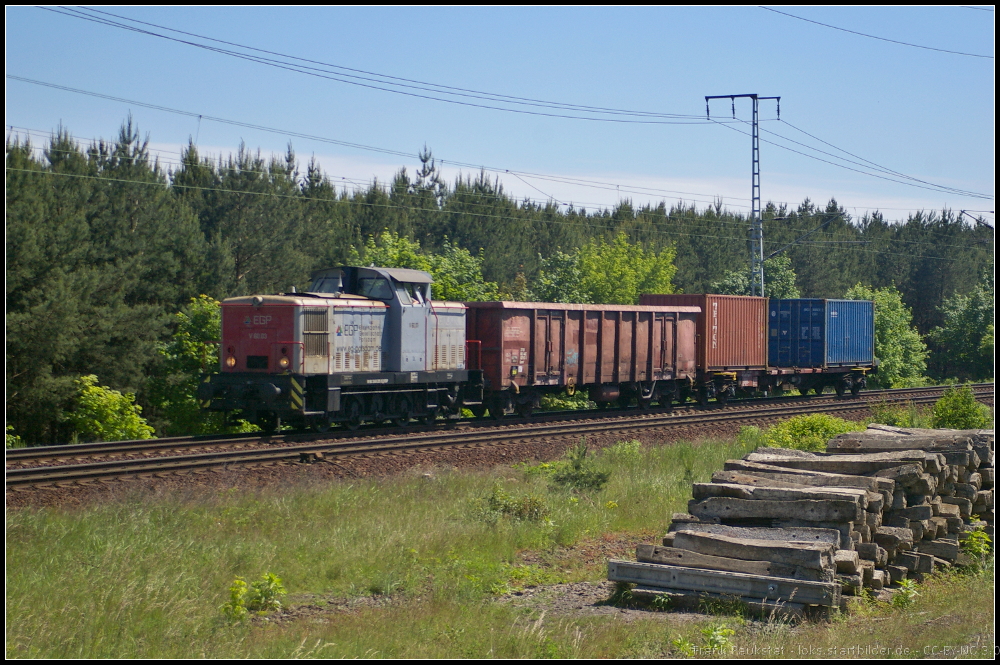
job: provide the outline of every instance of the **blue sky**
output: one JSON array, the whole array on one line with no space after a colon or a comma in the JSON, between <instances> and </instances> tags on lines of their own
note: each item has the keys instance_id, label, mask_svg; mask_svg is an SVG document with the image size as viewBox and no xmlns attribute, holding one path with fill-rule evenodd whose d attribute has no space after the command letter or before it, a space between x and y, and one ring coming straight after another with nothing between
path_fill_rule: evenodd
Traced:
<instances>
[{"instance_id":1,"label":"blue sky","mask_svg":"<svg viewBox=\"0 0 1000 665\"><path fill-rule=\"evenodd\" d=\"M762 199L797 204L807 197L822 204L834 195L853 215L877 208L892 220L918 209L994 210L995 60L906 46L839 31L758 8L410 8L96 8L125 17L300 58L424 82L561 103L681 115L683 124L629 124L528 115L459 105L365 88L278 68L33 7L6 8L6 74L193 113L405 153L401 156L217 122L6 79L7 133L30 130L37 145L61 122L78 139L112 138L130 111L166 166L176 162L180 148L195 136L202 153L228 155L243 141L252 149L282 153L290 139L303 164L313 154L333 178L350 187L388 178L402 165L414 172L417 152L426 144L443 161L449 178L480 164L495 169L506 189L519 195L595 208L629 197L636 203L684 200L702 207L717 197L737 212L748 209L750 190L750 140L746 124L704 123L705 95L748 93L781 97L781 122L775 120L775 102L761 101L762 141L780 141L772 132L807 144L786 146L829 161L817 148L858 162L840 149L905 176L986 196L924 189L861 174L761 142ZM871 35L939 49L994 56L994 12L963 8L775 7L789 14ZM732 120L729 99L712 101L713 119ZM736 100L737 119L750 119L750 101ZM208 44L203 40L145 26L147 30Z\"/></svg>"}]
</instances>

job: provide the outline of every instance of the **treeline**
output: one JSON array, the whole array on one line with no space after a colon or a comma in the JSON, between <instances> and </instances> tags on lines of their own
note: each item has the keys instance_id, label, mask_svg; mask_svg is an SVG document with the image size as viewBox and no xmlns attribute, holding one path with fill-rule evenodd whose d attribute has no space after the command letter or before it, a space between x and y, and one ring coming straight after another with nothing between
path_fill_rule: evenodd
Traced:
<instances>
[{"instance_id":1,"label":"treeline","mask_svg":"<svg viewBox=\"0 0 1000 665\"><path fill-rule=\"evenodd\" d=\"M638 256L655 272L636 284L656 284L677 291L702 292L731 272L748 269L747 218L718 204L704 209L684 204L635 207L626 200L611 209L588 209L516 199L484 171L446 184L429 150L421 154L421 167L412 175L402 168L391 181L349 191L332 182L313 159L302 168L290 146L283 159L266 159L242 145L234 156L206 159L190 144L175 167L166 168L151 156L147 141L129 119L115 140L82 146L60 128L43 147L10 137L6 141L7 422L27 442L62 442L70 436L67 413L82 376L96 375L101 383L136 395L152 425L162 430L156 406L150 402L150 379L162 371L164 348L177 324L175 314L201 293L216 298L305 287L311 270L366 258L373 237L405 238L426 254L475 258L484 284L494 283L502 297L521 298L534 294L582 293L577 284L553 283L577 257L588 261L579 283L594 283L595 258L618 247L621 257ZM894 225L877 213L855 220L833 200L821 208L808 200L793 210L768 204L763 219L768 252L819 229L785 251L802 297L842 297L854 285L898 289L922 335L941 327L961 296L978 303L978 314L964 324L974 336L987 297L991 327L993 231L948 212L911 214L905 223ZM969 368L940 354L931 358L931 370L941 376L971 377ZM942 350L952 342L940 335L928 338Z\"/></svg>"}]
</instances>

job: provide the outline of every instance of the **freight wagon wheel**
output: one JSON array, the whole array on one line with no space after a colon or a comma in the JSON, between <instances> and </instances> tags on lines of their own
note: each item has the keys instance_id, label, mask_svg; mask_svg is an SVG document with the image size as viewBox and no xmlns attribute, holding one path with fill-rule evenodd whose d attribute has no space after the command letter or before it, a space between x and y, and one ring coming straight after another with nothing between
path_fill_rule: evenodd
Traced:
<instances>
[{"instance_id":1,"label":"freight wagon wheel","mask_svg":"<svg viewBox=\"0 0 1000 665\"><path fill-rule=\"evenodd\" d=\"M798 388L800 395L805 396L809 395L810 389L808 388Z\"/></svg>"},{"instance_id":2,"label":"freight wagon wheel","mask_svg":"<svg viewBox=\"0 0 1000 665\"><path fill-rule=\"evenodd\" d=\"M843 397L845 393L845 386L843 382L838 381L834 386L837 397Z\"/></svg>"},{"instance_id":3,"label":"freight wagon wheel","mask_svg":"<svg viewBox=\"0 0 1000 665\"><path fill-rule=\"evenodd\" d=\"M478 419L484 418L488 407L484 404L480 404L471 406L470 409L475 417Z\"/></svg>"},{"instance_id":4,"label":"freight wagon wheel","mask_svg":"<svg viewBox=\"0 0 1000 665\"><path fill-rule=\"evenodd\" d=\"M435 424L437 417L437 409L435 409L423 415L420 419L424 424L430 426Z\"/></svg>"},{"instance_id":5,"label":"freight wagon wheel","mask_svg":"<svg viewBox=\"0 0 1000 665\"><path fill-rule=\"evenodd\" d=\"M708 407L708 399L709 401L708 392L706 389L700 389L698 395L698 401L701 407L706 408Z\"/></svg>"},{"instance_id":6,"label":"freight wagon wheel","mask_svg":"<svg viewBox=\"0 0 1000 665\"><path fill-rule=\"evenodd\" d=\"M317 419L314 426L315 431L321 433L325 433L329 431L331 427L331 421L329 415L324 415Z\"/></svg>"},{"instance_id":7,"label":"freight wagon wheel","mask_svg":"<svg viewBox=\"0 0 1000 665\"><path fill-rule=\"evenodd\" d=\"M529 403L525 404L517 405L517 412L520 417L526 418L530 418L533 413L533 405Z\"/></svg>"},{"instance_id":8,"label":"freight wagon wheel","mask_svg":"<svg viewBox=\"0 0 1000 665\"><path fill-rule=\"evenodd\" d=\"M506 397L497 397L495 396L490 398L487 404L491 418L495 420L499 420L504 417L506 409L506 404L507 400Z\"/></svg>"},{"instance_id":9,"label":"freight wagon wheel","mask_svg":"<svg viewBox=\"0 0 1000 665\"><path fill-rule=\"evenodd\" d=\"M716 398L719 405L724 406L727 404L729 396L727 391L725 390L717 394Z\"/></svg>"},{"instance_id":10,"label":"freight wagon wheel","mask_svg":"<svg viewBox=\"0 0 1000 665\"><path fill-rule=\"evenodd\" d=\"M857 384L853 384L851 388L851 392L852 396L857 397L859 394L861 390L861 386Z\"/></svg>"},{"instance_id":11,"label":"freight wagon wheel","mask_svg":"<svg viewBox=\"0 0 1000 665\"><path fill-rule=\"evenodd\" d=\"M824 390L825 386L821 385L814 387L814 391L816 395L822 395Z\"/></svg>"}]
</instances>

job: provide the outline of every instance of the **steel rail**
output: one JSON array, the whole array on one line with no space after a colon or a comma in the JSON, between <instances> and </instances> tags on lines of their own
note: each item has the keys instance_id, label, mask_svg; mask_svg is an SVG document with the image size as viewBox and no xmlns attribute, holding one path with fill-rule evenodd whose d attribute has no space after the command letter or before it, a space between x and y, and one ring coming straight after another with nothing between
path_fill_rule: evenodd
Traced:
<instances>
[{"instance_id":1,"label":"steel rail","mask_svg":"<svg viewBox=\"0 0 1000 665\"><path fill-rule=\"evenodd\" d=\"M696 425L785 416L803 413L856 411L868 407L866 400L836 400L823 403L800 403L779 405L747 411L735 410L681 414L650 414L637 418L625 418L602 422L582 421L535 425L501 430L475 430L406 434L366 441L327 441L288 446L161 457L56 466L34 467L8 470L6 476L8 487L94 480L118 477L190 471L210 467L257 464L316 459L318 455L343 456L393 452L407 450L509 444L523 439L556 438L673 426ZM930 403L936 400L936 396L927 396L910 399L900 396L892 402Z\"/></svg>"},{"instance_id":2,"label":"steel rail","mask_svg":"<svg viewBox=\"0 0 1000 665\"><path fill-rule=\"evenodd\" d=\"M304 438L340 439L345 438L356 439L367 435L343 430L324 433L294 432L247 436L243 434L191 437L167 437L152 439L60 445L6 450L6 462L33 462L45 459L81 458L112 454L126 454L189 448L281 443ZM537 414L532 420L511 418L497 421L467 420L442 421L441 425L452 427L459 425L483 428L514 426L542 420L549 421L570 416L577 421L588 418L615 419L641 417L645 414L666 412L661 407L647 411L631 409L617 411L611 410L562 411ZM755 410L761 405L773 404L777 399L798 401L807 400L811 404L844 399L831 394L824 395L759 398L733 401L724 407L714 405L707 410L690 407L690 412L699 414L718 411L721 407L730 410ZM853 401L869 402L879 398L924 393L940 394L943 387L929 387L865 391ZM980 394L984 388L992 388L994 384L973 384L973 390ZM370 429L371 435L379 435L390 430L375 427ZM425 427L414 427L410 431L427 431Z\"/></svg>"}]
</instances>

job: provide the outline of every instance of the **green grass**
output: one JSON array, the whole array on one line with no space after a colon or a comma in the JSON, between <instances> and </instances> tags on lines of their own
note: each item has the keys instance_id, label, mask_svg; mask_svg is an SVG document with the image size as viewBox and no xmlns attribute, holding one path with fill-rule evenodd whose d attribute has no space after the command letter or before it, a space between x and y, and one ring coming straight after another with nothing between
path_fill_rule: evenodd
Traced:
<instances>
[{"instance_id":1,"label":"green grass","mask_svg":"<svg viewBox=\"0 0 1000 665\"><path fill-rule=\"evenodd\" d=\"M7 512L7 656L15 658L319 657L655 657L677 654L670 640L682 636L699 645L706 622L677 621L663 613L628 623L604 616L577 618L544 616L495 601L498 593L534 585L605 579L605 560L562 547L600 541L606 535L663 533L673 512L685 511L691 483L706 480L728 459L746 454L752 441L679 444L653 449L621 444L595 457L597 468L612 471L610 482L598 493L562 489L534 464L479 472L435 471L431 479L415 473L388 479L345 481L253 492L236 489L172 499L142 497L80 509L26 509ZM228 622L220 611L235 577L254 581L267 572L278 575L289 593L281 602L294 611L297 605L324 604L334 598L369 598L353 611L323 611L285 622ZM548 512L500 512L485 518L482 507L498 485L511 503L531 496L542 501ZM970 628L992 627L992 593L985 595L981 579L972 597L989 596L988 607L966 602L971 593L959 594ZM732 644L750 643L760 635L730 617ZM917 612L930 597L923 592L913 607Z\"/></svg>"}]
</instances>

